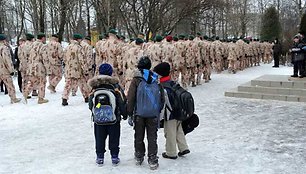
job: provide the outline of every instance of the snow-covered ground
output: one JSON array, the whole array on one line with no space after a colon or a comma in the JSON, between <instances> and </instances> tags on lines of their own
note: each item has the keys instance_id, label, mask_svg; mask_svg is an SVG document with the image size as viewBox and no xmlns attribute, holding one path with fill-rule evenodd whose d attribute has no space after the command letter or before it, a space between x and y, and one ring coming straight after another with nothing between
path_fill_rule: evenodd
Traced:
<instances>
[{"instance_id":1,"label":"snow-covered ground","mask_svg":"<svg viewBox=\"0 0 306 174\"><path fill-rule=\"evenodd\" d=\"M121 149L120 154L121 162L119 166L113 168L108 151L106 155L105 165L101 167L95 166L95 155L93 129L90 117L90 113L80 94L70 98L68 107L61 107L61 94L64 86L63 79L58 88L58 94L51 94L46 90L46 98L50 100L49 104L38 105L36 99L30 99L27 105L21 103L13 105L9 104L9 98L0 93L0 173L7 174L17 173L58 174L113 173L117 174L154 173L166 173L177 174L182 173L213 174L251 174L255 173L266 174L304 174L306 170L306 107L305 103L241 99L224 97L224 92L246 82L265 74L282 74L287 75L292 73L292 67L281 67L277 69L273 69L270 64L251 68L235 74L229 74L225 72L221 74L213 74L211 82L194 88L190 88L196 103L196 111L200 118L200 126L193 132L187 135L187 139L191 153L185 157L174 160L165 159L160 156L165 149L164 144L163 129L160 129L158 135L160 166L157 171L150 171L146 161L142 166L135 166L133 158L133 129L123 120L121 124ZM16 94L21 97L20 93Z\"/></svg>"}]
</instances>

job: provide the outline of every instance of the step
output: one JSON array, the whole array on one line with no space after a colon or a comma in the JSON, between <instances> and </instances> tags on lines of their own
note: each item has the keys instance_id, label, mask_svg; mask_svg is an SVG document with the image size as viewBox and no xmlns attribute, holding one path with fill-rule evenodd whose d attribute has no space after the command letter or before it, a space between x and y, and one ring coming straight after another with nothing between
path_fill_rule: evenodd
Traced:
<instances>
[{"instance_id":1,"label":"step","mask_svg":"<svg viewBox=\"0 0 306 174\"><path fill-rule=\"evenodd\" d=\"M238 87L238 91L241 92L259 93L268 94L288 95L293 95L302 96L306 97L306 89L294 88L276 87L272 87L256 86L252 86L251 83L249 83L239 86Z\"/></svg>"},{"instance_id":2,"label":"step","mask_svg":"<svg viewBox=\"0 0 306 174\"><path fill-rule=\"evenodd\" d=\"M293 88L306 89L306 78L293 78L288 75L264 75L260 77L251 81L251 85L254 86L270 87L285 88Z\"/></svg>"},{"instance_id":3,"label":"step","mask_svg":"<svg viewBox=\"0 0 306 174\"><path fill-rule=\"evenodd\" d=\"M232 91L228 91L230 92L225 92L225 96L229 97L242 98L258 99L273 100L285 101L296 102L306 102L306 98L305 96L291 95L285 95L273 94L259 93L253 92L255 93L250 92L246 92Z\"/></svg>"}]
</instances>

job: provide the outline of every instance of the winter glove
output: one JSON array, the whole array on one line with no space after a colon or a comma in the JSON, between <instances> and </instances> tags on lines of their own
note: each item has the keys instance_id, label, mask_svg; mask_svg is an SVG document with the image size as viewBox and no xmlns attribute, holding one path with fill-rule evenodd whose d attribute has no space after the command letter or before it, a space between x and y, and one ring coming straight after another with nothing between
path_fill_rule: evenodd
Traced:
<instances>
[{"instance_id":1,"label":"winter glove","mask_svg":"<svg viewBox=\"0 0 306 174\"><path fill-rule=\"evenodd\" d=\"M14 76L14 72L11 72L10 75L13 76Z\"/></svg>"},{"instance_id":2,"label":"winter glove","mask_svg":"<svg viewBox=\"0 0 306 174\"><path fill-rule=\"evenodd\" d=\"M133 118L134 117L130 116L128 118L128 123L130 126L134 126L134 123Z\"/></svg>"}]
</instances>

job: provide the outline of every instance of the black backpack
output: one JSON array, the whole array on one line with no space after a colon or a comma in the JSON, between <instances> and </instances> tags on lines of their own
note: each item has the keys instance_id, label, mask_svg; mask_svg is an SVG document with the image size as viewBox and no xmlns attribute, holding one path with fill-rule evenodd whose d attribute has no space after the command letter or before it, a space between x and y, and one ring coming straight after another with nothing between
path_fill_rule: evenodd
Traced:
<instances>
[{"instance_id":1,"label":"black backpack","mask_svg":"<svg viewBox=\"0 0 306 174\"><path fill-rule=\"evenodd\" d=\"M173 101L171 101L172 113L173 115L176 120L183 121L187 119L193 115L194 113L194 101L192 96L191 93L186 90L179 85L178 83L174 82L170 84L168 83L163 84L163 85L165 88L169 88L171 91L171 93L168 93L169 99Z\"/></svg>"}]
</instances>

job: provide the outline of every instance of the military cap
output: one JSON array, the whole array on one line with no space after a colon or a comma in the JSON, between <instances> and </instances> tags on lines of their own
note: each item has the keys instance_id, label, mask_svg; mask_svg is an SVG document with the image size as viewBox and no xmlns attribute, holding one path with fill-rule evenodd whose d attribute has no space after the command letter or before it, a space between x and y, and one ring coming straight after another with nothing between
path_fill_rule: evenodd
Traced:
<instances>
[{"instance_id":1,"label":"military cap","mask_svg":"<svg viewBox=\"0 0 306 174\"><path fill-rule=\"evenodd\" d=\"M193 40L195 37L193 35L189 35L189 40Z\"/></svg>"},{"instance_id":2,"label":"military cap","mask_svg":"<svg viewBox=\"0 0 306 174\"><path fill-rule=\"evenodd\" d=\"M202 36L202 33L198 32L197 33L196 32L197 36Z\"/></svg>"},{"instance_id":3,"label":"military cap","mask_svg":"<svg viewBox=\"0 0 306 174\"><path fill-rule=\"evenodd\" d=\"M73 39L75 40L79 39L83 39L83 36L80 34L77 33L73 34Z\"/></svg>"},{"instance_id":4,"label":"military cap","mask_svg":"<svg viewBox=\"0 0 306 174\"><path fill-rule=\"evenodd\" d=\"M41 33L37 34L37 39L42 39L43 37L47 37L46 36L44 33Z\"/></svg>"},{"instance_id":5,"label":"military cap","mask_svg":"<svg viewBox=\"0 0 306 174\"><path fill-rule=\"evenodd\" d=\"M179 40L177 36L174 36L173 39L174 41L178 41Z\"/></svg>"},{"instance_id":6,"label":"military cap","mask_svg":"<svg viewBox=\"0 0 306 174\"><path fill-rule=\"evenodd\" d=\"M166 38L167 41L170 42L174 39L173 38L171 35L168 35Z\"/></svg>"},{"instance_id":7,"label":"military cap","mask_svg":"<svg viewBox=\"0 0 306 174\"><path fill-rule=\"evenodd\" d=\"M216 35L215 40L219 40L220 39L218 35L217 37Z\"/></svg>"},{"instance_id":8,"label":"military cap","mask_svg":"<svg viewBox=\"0 0 306 174\"><path fill-rule=\"evenodd\" d=\"M155 38L156 43L157 42L161 42L163 39L164 38L160 35L156 35Z\"/></svg>"},{"instance_id":9,"label":"military cap","mask_svg":"<svg viewBox=\"0 0 306 174\"><path fill-rule=\"evenodd\" d=\"M85 39L89 41L91 41L91 37L90 36L86 36Z\"/></svg>"},{"instance_id":10,"label":"military cap","mask_svg":"<svg viewBox=\"0 0 306 174\"><path fill-rule=\"evenodd\" d=\"M57 34L52 34L52 37L59 38L59 35Z\"/></svg>"},{"instance_id":11,"label":"military cap","mask_svg":"<svg viewBox=\"0 0 306 174\"><path fill-rule=\"evenodd\" d=\"M208 40L209 37L206 35L205 34L203 38L206 40Z\"/></svg>"},{"instance_id":12,"label":"military cap","mask_svg":"<svg viewBox=\"0 0 306 174\"><path fill-rule=\"evenodd\" d=\"M31 40L35 38L36 37L32 34L28 33L24 34L26 35L26 39L29 40Z\"/></svg>"},{"instance_id":13,"label":"military cap","mask_svg":"<svg viewBox=\"0 0 306 174\"><path fill-rule=\"evenodd\" d=\"M104 34L103 33L98 36L99 37L99 41L100 40L104 39Z\"/></svg>"},{"instance_id":14,"label":"military cap","mask_svg":"<svg viewBox=\"0 0 306 174\"><path fill-rule=\"evenodd\" d=\"M118 34L116 33L118 33L116 29L111 29L110 28L109 33L116 35Z\"/></svg>"},{"instance_id":15,"label":"military cap","mask_svg":"<svg viewBox=\"0 0 306 174\"><path fill-rule=\"evenodd\" d=\"M0 41L6 40L6 35L4 34L0 34Z\"/></svg>"},{"instance_id":16,"label":"military cap","mask_svg":"<svg viewBox=\"0 0 306 174\"><path fill-rule=\"evenodd\" d=\"M181 34L178 36L179 40L184 40L185 36L184 34Z\"/></svg>"},{"instance_id":17,"label":"military cap","mask_svg":"<svg viewBox=\"0 0 306 174\"><path fill-rule=\"evenodd\" d=\"M137 45L139 45L145 42L144 41L144 40L140 38L137 38L135 42L136 42Z\"/></svg>"}]
</instances>

